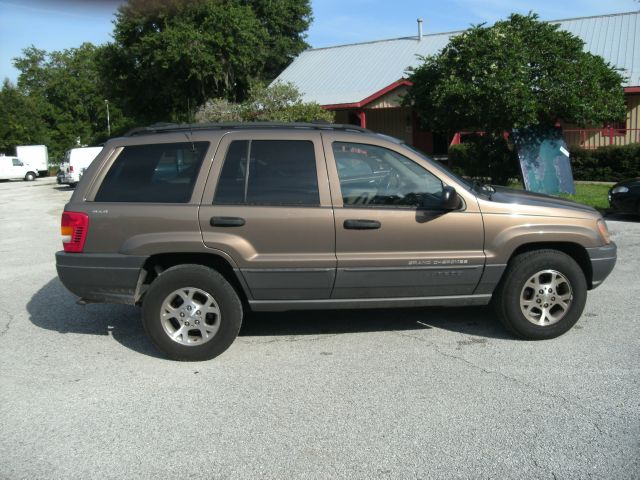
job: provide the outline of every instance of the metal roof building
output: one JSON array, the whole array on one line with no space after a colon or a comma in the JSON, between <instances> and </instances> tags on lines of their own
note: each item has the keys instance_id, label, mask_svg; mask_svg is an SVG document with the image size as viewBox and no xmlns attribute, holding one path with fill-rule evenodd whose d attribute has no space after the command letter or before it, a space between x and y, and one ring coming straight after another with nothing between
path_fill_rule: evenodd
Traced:
<instances>
[{"instance_id":1,"label":"metal roof building","mask_svg":"<svg viewBox=\"0 0 640 480\"><path fill-rule=\"evenodd\" d=\"M291 82L297 86L307 101L312 101L331 108L360 107L400 85L398 81L407 77L406 68L420 65L419 56L437 54L448 42L450 37L463 32L462 31L398 38L307 50L298 56L293 62L276 80ZM585 42L585 49L604 58L608 62L620 69L622 75L628 77L624 87L640 87L640 29L640 12L625 13L552 21L548 23L558 24L561 29L573 33Z\"/></svg>"}]
</instances>

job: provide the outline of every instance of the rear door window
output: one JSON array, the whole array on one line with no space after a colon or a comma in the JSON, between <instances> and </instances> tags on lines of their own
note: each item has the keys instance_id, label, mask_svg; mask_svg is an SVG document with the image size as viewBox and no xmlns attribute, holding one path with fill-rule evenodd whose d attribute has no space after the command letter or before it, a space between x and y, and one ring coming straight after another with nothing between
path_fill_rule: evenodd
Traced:
<instances>
[{"instance_id":1,"label":"rear door window","mask_svg":"<svg viewBox=\"0 0 640 480\"><path fill-rule=\"evenodd\" d=\"M209 142L183 142L158 144L126 146L113 163L95 197L96 202L140 202L163 203L186 203L190 200Z\"/></svg>"},{"instance_id":2,"label":"rear door window","mask_svg":"<svg viewBox=\"0 0 640 480\"><path fill-rule=\"evenodd\" d=\"M304 140L239 140L231 143L226 155L214 198L214 204L288 206L312 206L320 204L315 154L313 142Z\"/></svg>"}]
</instances>

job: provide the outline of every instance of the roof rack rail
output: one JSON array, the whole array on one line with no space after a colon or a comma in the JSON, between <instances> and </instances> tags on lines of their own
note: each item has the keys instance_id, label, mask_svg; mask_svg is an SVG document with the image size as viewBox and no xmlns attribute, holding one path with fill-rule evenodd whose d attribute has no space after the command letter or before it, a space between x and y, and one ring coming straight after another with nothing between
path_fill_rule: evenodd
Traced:
<instances>
[{"instance_id":1,"label":"roof rack rail","mask_svg":"<svg viewBox=\"0 0 640 480\"><path fill-rule=\"evenodd\" d=\"M334 124L323 122L313 122L309 123L295 122L286 123L284 122L224 122L222 123L202 123L186 124L158 123L145 127L141 127L130 130L123 136L128 137L134 136L175 132L186 132L207 130L252 129L274 129L278 128L295 129L327 130L350 131L364 133L374 133L369 130L358 126L346 124Z\"/></svg>"}]
</instances>

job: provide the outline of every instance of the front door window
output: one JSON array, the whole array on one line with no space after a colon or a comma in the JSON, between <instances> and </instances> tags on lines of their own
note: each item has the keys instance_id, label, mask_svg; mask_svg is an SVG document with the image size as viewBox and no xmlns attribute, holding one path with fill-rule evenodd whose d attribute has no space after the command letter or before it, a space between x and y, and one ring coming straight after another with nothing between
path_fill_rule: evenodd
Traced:
<instances>
[{"instance_id":1,"label":"front door window","mask_svg":"<svg viewBox=\"0 0 640 480\"><path fill-rule=\"evenodd\" d=\"M440 205L443 185L439 179L416 163L394 151L379 146L340 142L333 142L333 151L340 183L344 206L365 207L413 207L436 208Z\"/></svg>"}]
</instances>

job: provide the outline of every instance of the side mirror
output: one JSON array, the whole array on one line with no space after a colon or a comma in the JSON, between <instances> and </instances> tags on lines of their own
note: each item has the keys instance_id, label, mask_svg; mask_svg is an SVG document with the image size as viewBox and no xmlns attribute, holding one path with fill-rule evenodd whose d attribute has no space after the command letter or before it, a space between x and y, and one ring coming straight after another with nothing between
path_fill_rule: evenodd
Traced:
<instances>
[{"instance_id":1,"label":"side mirror","mask_svg":"<svg viewBox=\"0 0 640 480\"><path fill-rule=\"evenodd\" d=\"M456 210L460 208L461 202L454 187L450 186L445 186L443 189L441 199L441 209L449 211Z\"/></svg>"}]
</instances>

